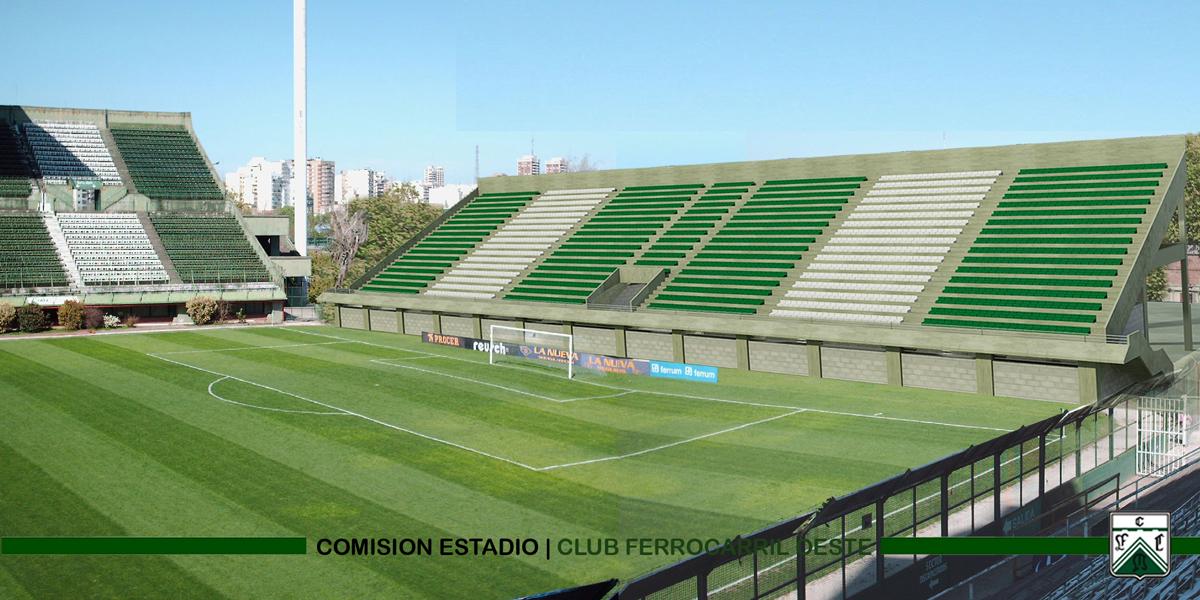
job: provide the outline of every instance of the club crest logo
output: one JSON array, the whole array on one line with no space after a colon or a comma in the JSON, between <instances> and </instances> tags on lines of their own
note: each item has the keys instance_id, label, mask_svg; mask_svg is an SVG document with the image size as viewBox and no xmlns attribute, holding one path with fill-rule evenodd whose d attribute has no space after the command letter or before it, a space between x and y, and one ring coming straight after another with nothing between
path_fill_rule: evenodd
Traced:
<instances>
[{"instance_id":1,"label":"club crest logo","mask_svg":"<svg viewBox=\"0 0 1200 600\"><path fill-rule=\"evenodd\" d=\"M1140 579L1149 578L1158 578L1166 576L1171 571L1170 528L1170 512L1114 512L1111 516L1110 541L1110 573L1114 576Z\"/></svg>"}]
</instances>

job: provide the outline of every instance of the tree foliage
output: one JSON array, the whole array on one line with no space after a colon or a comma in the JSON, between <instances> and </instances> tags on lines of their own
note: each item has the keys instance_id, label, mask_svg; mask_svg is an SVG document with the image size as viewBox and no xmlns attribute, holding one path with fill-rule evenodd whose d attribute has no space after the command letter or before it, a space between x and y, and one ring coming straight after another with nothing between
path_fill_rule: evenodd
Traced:
<instances>
[{"instance_id":1,"label":"tree foliage","mask_svg":"<svg viewBox=\"0 0 1200 600\"><path fill-rule=\"evenodd\" d=\"M185 305L186 310L190 318L198 325L206 325L213 322L217 316L219 311L219 303L217 299L207 296L197 296L188 301Z\"/></svg>"},{"instance_id":2,"label":"tree foliage","mask_svg":"<svg viewBox=\"0 0 1200 600\"><path fill-rule=\"evenodd\" d=\"M10 328L16 317L16 309L11 303L5 302L0 302L0 334L9 328Z\"/></svg>"},{"instance_id":3,"label":"tree foliage","mask_svg":"<svg viewBox=\"0 0 1200 600\"><path fill-rule=\"evenodd\" d=\"M46 329L49 325L48 320L42 307L35 303L28 303L17 309L17 320L20 331L27 333L35 333Z\"/></svg>"},{"instance_id":4,"label":"tree foliage","mask_svg":"<svg viewBox=\"0 0 1200 600\"><path fill-rule=\"evenodd\" d=\"M567 172L590 172L599 170L600 162L591 160L589 154L585 153L582 157L577 159L572 156L567 159Z\"/></svg>"},{"instance_id":5,"label":"tree foliage","mask_svg":"<svg viewBox=\"0 0 1200 600\"><path fill-rule=\"evenodd\" d=\"M87 307L83 303L72 300L68 300L60 306L58 313L58 319L59 325L70 331L78 330L84 327Z\"/></svg>"},{"instance_id":6,"label":"tree foliage","mask_svg":"<svg viewBox=\"0 0 1200 600\"><path fill-rule=\"evenodd\" d=\"M1187 240L1190 245L1200 244L1200 134L1194 133L1186 135L1186 164L1187 174L1185 188L1185 215L1187 222ZM1160 268L1151 272L1147 279L1147 294L1151 300L1160 300L1165 296L1166 286L1165 270ZM1173 218L1163 239L1163 243L1175 243L1179 241L1178 221L1177 217Z\"/></svg>"},{"instance_id":7,"label":"tree foliage","mask_svg":"<svg viewBox=\"0 0 1200 600\"><path fill-rule=\"evenodd\" d=\"M338 270L334 263L332 254L326 251L314 251L309 254L312 265L312 274L309 285L309 303L316 303L320 294L329 289L333 288L336 281Z\"/></svg>"},{"instance_id":8,"label":"tree foliage","mask_svg":"<svg viewBox=\"0 0 1200 600\"><path fill-rule=\"evenodd\" d=\"M329 214L331 227L331 236L329 250L334 264L337 269L335 287L342 288L349 269L361 245L367 240L369 231L369 215L367 209L358 209L352 213L344 206L339 206Z\"/></svg>"},{"instance_id":9,"label":"tree foliage","mask_svg":"<svg viewBox=\"0 0 1200 600\"><path fill-rule=\"evenodd\" d=\"M404 184L376 197L354 199L349 206L350 213L366 210L370 224L370 231L366 241L361 244L347 273L346 281L352 282L402 244L426 227L444 211L441 206L422 203L413 185Z\"/></svg>"}]
</instances>

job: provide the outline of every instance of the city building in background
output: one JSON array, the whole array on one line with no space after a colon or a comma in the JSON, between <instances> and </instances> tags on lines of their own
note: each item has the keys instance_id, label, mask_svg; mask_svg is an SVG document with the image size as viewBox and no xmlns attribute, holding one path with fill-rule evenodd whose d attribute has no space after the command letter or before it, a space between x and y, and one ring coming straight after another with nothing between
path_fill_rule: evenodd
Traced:
<instances>
[{"instance_id":1,"label":"city building in background","mask_svg":"<svg viewBox=\"0 0 1200 600\"><path fill-rule=\"evenodd\" d=\"M430 165L425 168L424 175L424 183L426 187L433 188L439 188L445 185L444 172L444 168L441 166L436 166Z\"/></svg>"},{"instance_id":2,"label":"city building in background","mask_svg":"<svg viewBox=\"0 0 1200 600\"><path fill-rule=\"evenodd\" d=\"M334 161L327 161L320 158L309 158L308 163L308 202L310 211L314 214L322 214L332 209L335 204L335 186L336 174Z\"/></svg>"},{"instance_id":3,"label":"city building in background","mask_svg":"<svg viewBox=\"0 0 1200 600\"><path fill-rule=\"evenodd\" d=\"M568 169L568 161L562 157L556 157L548 160L545 166L545 174L567 173Z\"/></svg>"},{"instance_id":4,"label":"city building in background","mask_svg":"<svg viewBox=\"0 0 1200 600\"><path fill-rule=\"evenodd\" d=\"M518 160L517 175L537 175L541 174L541 166L540 159L535 155L530 154L522 157Z\"/></svg>"},{"instance_id":5,"label":"city building in background","mask_svg":"<svg viewBox=\"0 0 1200 600\"><path fill-rule=\"evenodd\" d=\"M451 184L442 186L435 188L426 188L423 194L423 201L429 204L438 205L444 208L448 208L456 204L477 188L477 184Z\"/></svg>"},{"instance_id":6,"label":"city building in background","mask_svg":"<svg viewBox=\"0 0 1200 600\"><path fill-rule=\"evenodd\" d=\"M252 207L258 212L268 212L291 204L290 180L291 176L291 162L282 160L278 161L269 161L262 157L254 157L246 166L240 167L235 173L227 173L225 177L226 188L236 195L238 199Z\"/></svg>"},{"instance_id":7,"label":"city building in background","mask_svg":"<svg viewBox=\"0 0 1200 600\"><path fill-rule=\"evenodd\" d=\"M347 203L357 198L372 197L385 193L392 186L392 181L385 172L368 169L341 171L335 178L335 195L334 202L339 205Z\"/></svg>"}]
</instances>

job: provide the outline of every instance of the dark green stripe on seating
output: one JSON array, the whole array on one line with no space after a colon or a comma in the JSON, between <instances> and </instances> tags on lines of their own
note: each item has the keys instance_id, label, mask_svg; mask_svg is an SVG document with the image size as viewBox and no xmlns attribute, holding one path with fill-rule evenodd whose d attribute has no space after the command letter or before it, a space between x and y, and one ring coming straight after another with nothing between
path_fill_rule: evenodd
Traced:
<instances>
[{"instance_id":1,"label":"dark green stripe on seating","mask_svg":"<svg viewBox=\"0 0 1200 600\"><path fill-rule=\"evenodd\" d=\"M1165 169L1169 166L1165 163L1141 163L1139 164L1127 164L1102 166L1068 167L1043 168L1021 169L1017 175L1028 175L1072 173L1140 170Z\"/></svg>"}]
</instances>

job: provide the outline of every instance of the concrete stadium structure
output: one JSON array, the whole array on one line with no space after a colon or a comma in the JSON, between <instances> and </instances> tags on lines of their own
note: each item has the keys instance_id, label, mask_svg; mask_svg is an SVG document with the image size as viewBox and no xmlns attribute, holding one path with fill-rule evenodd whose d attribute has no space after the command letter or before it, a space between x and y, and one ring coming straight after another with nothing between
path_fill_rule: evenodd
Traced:
<instances>
[{"instance_id":1,"label":"concrete stadium structure","mask_svg":"<svg viewBox=\"0 0 1200 600\"><path fill-rule=\"evenodd\" d=\"M345 290L325 293L320 301L336 304L339 326L411 334L427 331L482 337L493 322L574 334L578 351L810 376L1068 402L1095 402L1172 367L1165 353L1151 348L1141 328L1146 274L1155 267L1185 259L1183 245L1161 242L1185 194L1184 137L1161 137L718 164L483 179L479 189Z\"/></svg>"},{"instance_id":2,"label":"concrete stadium structure","mask_svg":"<svg viewBox=\"0 0 1200 600\"><path fill-rule=\"evenodd\" d=\"M229 301L249 314L266 314L280 321L288 288L312 273L307 258L291 256L287 217L242 217L229 200L193 129L190 114L9 106L0 106L0 300L18 305L31 301L50 307L72 298L122 314L163 318L181 316L184 302L202 294Z\"/></svg>"}]
</instances>

